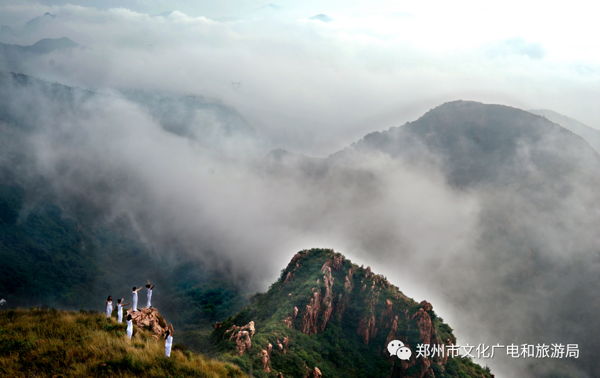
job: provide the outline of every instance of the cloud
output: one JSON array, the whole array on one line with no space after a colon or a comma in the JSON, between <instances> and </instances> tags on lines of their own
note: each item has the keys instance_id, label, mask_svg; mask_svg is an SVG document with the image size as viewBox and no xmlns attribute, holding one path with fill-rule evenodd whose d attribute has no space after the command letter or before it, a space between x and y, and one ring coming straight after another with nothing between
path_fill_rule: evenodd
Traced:
<instances>
[{"instance_id":1,"label":"cloud","mask_svg":"<svg viewBox=\"0 0 600 378\"><path fill-rule=\"evenodd\" d=\"M539 200L544 204L556 193L543 190L532 199L516 191L460 192L447 186L435 155L419 166L376 153L356 152L344 164L290 158L273 165L263 158L274 147L325 157L353 143L367 133L411 120L444 101L460 98L507 104L523 108L552 108L592 125L600 124L595 101L600 92L597 58L586 53L590 43L579 39L574 49L538 36L527 27L517 26L517 30L497 29L487 10L463 15L454 3L428 12L420 7L388 10L379 5L370 10L353 3L350 11L330 2L317 11L296 11L281 3L285 16L247 15L254 5L226 22L215 21L223 10L213 9L206 17L186 10L117 8L35 4L0 6L0 18L19 31L29 19L50 12L58 17L38 31L6 37L10 43L31 44L40 39L67 37L87 48L68 52L54 52L25 62L21 71L48 80L95 90L103 95L77 98L75 107L63 107L47 98L42 87L10 88L18 118L45 125L28 140L38 171L54 181L55 190L66 197L85 197L109 218L127 214L147 242L177 247L212 264L254 289L265 289L296 250L311 247L332 247L388 276L409 296L434 302L435 310L473 342L493 341L495 335L530 335L527 325L536 314L520 309L540 308L540 315L556 302L542 300L549 295L568 300L563 288L549 287L545 275L520 292L509 285L511 297L502 290L525 270L519 264L539 259L554 269L571 264L561 251L577 249L586 263L598 236L582 225L597 224L595 215L585 211L595 198L584 186L576 186L549 211L540 211ZM513 210L522 212L509 230L515 234L527 229L532 256L516 260L502 254L506 240L485 237ZM528 146L521 146L518 163L527 166L532 153ZM201 103L187 108L185 95L202 95ZM307 18L323 12L335 22L316 22ZM223 132L233 125L252 133ZM560 282L575 283L573 272ZM168 10L168 15L158 17L148 16ZM151 100L131 90L142 90ZM542 258L536 250L550 251ZM543 319L554 328L554 319ZM512 364L497 365L508 370Z\"/></svg>"},{"instance_id":2,"label":"cloud","mask_svg":"<svg viewBox=\"0 0 600 378\"><path fill-rule=\"evenodd\" d=\"M410 18L398 16L397 12L377 13L377 7L370 13L327 12L336 22L322 23L307 20L313 13L296 12L297 16L240 19L222 23L203 16L191 16L180 11L173 11L166 17L156 17L122 8L100 10L71 5L50 6L4 6L1 14L23 20L50 11L57 19L38 33L6 40L12 43L31 44L44 37L56 38L67 37L88 48L70 55L56 53L51 57L41 57L26 64L22 71L47 79L98 90L121 88L140 88L171 93L198 94L219 99L234 107L275 146L319 156L326 156L357 140L368 132L400 124L413 119L439 103L459 98L502 103L524 108L552 108L575 117L590 125L599 124L592 99L597 95L598 62L589 59L572 62L555 59L561 53L554 44L524 37L514 38L514 31L503 38L484 39L485 32L478 33L474 41L469 43L465 29L446 27L446 21L417 12ZM495 43L493 59L484 47ZM243 83L238 90L232 90L231 81ZM48 65L49 58L56 62L53 66ZM11 23L14 30L22 27Z\"/></svg>"}]
</instances>

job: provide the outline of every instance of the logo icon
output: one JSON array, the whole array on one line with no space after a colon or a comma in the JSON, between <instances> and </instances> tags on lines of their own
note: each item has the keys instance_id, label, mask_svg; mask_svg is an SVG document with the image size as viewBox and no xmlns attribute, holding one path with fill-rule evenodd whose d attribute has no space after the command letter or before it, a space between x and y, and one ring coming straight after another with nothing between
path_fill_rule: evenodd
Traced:
<instances>
[{"instance_id":1,"label":"logo icon","mask_svg":"<svg viewBox=\"0 0 600 378\"><path fill-rule=\"evenodd\" d=\"M401 341L397 340L393 340L388 344L387 348L390 355L396 355L399 359L404 360L409 360L412 353L410 349L409 348L404 346L404 345Z\"/></svg>"}]
</instances>

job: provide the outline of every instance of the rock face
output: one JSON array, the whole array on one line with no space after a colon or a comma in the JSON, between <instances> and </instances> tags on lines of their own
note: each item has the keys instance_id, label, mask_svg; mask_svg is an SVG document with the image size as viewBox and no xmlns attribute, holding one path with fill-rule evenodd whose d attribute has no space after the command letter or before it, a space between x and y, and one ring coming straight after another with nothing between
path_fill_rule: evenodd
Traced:
<instances>
[{"instance_id":1,"label":"rock face","mask_svg":"<svg viewBox=\"0 0 600 378\"><path fill-rule=\"evenodd\" d=\"M234 325L229 329L225 332L225 336L230 333L230 336L229 340L235 341L239 356L243 355L245 351L251 348L252 344L251 340L254 335L255 331L255 326L253 321L250 321L246 326L240 327Z\"/></svg>"},{"instance_id":2,"label":"rock face","mask_svg":"<svg viewBox=\"0 0 600 378\"><path fill-rule=\"evenodd\" d=\"M322 378L322 374L319 368L315 366L313 374L313 378Z\"/></svg>"},{"instance_id":3,"label":"rock face","mask_svg":"<svg viewBox=\"0 0 600 378\"><path fill-rule=\"evenodd\" d=\"M416 358L417 344L443 344L457 343L450 328L443 324L437 330L433 320L433 307L427 300L419 303L405 296L383 276L373 273L369 267L362 269L330 250L314 250L297 253L279 279L267 293L255 296L244 311L215 328L215 339L234 341L240 355L252 348L244 357L257 367L261 366L263 371L282 372L286 378L307 378L322 377L319 367L329 376L363 376L367 370L369 376L396 378L402 377L421 378L438 376L433 371L444 370L448 359L444 357ZM313 338L326 350L336 350L343 341L349 353L332 360L330 355L317 356L312 349L302 353ZM391 340L400 340L414 352L408 361L398 359L386 349ZM260 337L250 340L254 334L254 322L240 328L234 324L244 324L250 319L258 319ZM294 277L292 282L285 280L292 271ZM360 362L348 356L361 355ZM310 359L303 359L301 355L311 355ZM314 336L325 332L327 337ZM483 374L484 378L490 378L490 374ZM339 358L346 359L341 365Z\"/></svg>"},{"instance_id":4,"label":"rock face","mask_svg":"<svg viewBox=\"0 0 600 378\"><path fill-rule=\"evenodd\" d=\"M263 367L263 371L268 372L270 372L269 361L269 355L268 351L263 349L261 353L262 357L262 360L261 360Z\"/></svg>"},{"instance_id":5,"label":"rock face","mask_svg":"<svg viewBox=\"0 0 600 378\"><path fill-rule=\"evenodd\" d=\"M167 329L168 325L164 317L160 314L156 308L143 308L135 312L131 310L127 310L127 315L131 315L133 323L136 327L141 328L147 328L151 330L157 337L157 338L164 335Z\"/></svg>"},{"instance_id":6,"label":"rock face","mask_svg":"<svg viewBox=\"0 0 600 378\"><path fill-rule=\"evenodd\" d=\"M434 336L434 331L430 316L427 312L432 310L432 305L425 301L420 303L422 307L413 315L413 319L415 319L417 323L419 330L421 338L424 344L436 344L436 340Z\"/></svg>"}]
</instances>

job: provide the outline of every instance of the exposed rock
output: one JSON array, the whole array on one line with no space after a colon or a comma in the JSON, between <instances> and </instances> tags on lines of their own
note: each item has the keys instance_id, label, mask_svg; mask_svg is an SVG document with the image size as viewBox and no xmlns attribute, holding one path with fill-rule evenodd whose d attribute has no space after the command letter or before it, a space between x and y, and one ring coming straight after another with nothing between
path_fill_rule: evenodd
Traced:
<instances>
[{"instance_id":1,"label":"exposed rock","mask_svg":"<svg viewBox=\"0 0 600 378\"><path fill-rule=\"evenodd\" d=\"M291 329L293 325L293 321L291 316L289 316L284 319L283 318L283 323L289 328Z\"/></svg>"},{"instance_id":2,"label":"exposed rock","mask_svg":"<svg viewBox=\"0 0 600 378\"><path fill-rule=\"evenodd\" d=\"M317 323L319 315L320 306L321 306L320 296L320 292L314 292L313 297L310 301L306 308L306 313L303 318L303 328L302 332L308 335L317 333Z\"/></svg>"},{"instance_id":3,"label":"exposed rock","mask_svg":"<svg viewBox=\"0 0 600 378\"><path fill-rule=\"evenodd\" d=\"M248 331L241 331L237 333L235 341L236 342L236 346L238 350L238 353L240 356L243 355L246 350L250 349L251 345L251 338Z\"/></svg>"},{"instance_id":4,"label":"exposed rock","mask_svg":"<svg viewBox=\"0 0 600 378\"><path fill-rule=\"evenodd\" d=\"M366 269L365 277L368 278L369 278L369 277L371 274L371 272L372 274L371 269L369 265Z\"/></svg>"},{"instance_id":5,"label":"exposed rock","mask_svg":"<svg viewBox=\"0 0 600 378\"><path fill-rule=\"evenodd\" d=\"M331 265L332 269L335 271L336 271L340 270L343 264L343 257L340 253L339 255L335 256Z\"/></svg>"},{"instance_id":6,"label":"exposed rock","mask_svg":"<svg viewBox=\"0 0 600 378\"><path fill-rule=\"evenodd\" d=\"M242 331L231 335L234 340L236 344L236 348L238 351L239 355L243 355L243 353L251 347L251 338L249 337L249 333L246 331Z\"/></svg>"},{"instance_id":7,"label":"exposed rock","mask_svg":"<svg viewBox=\"0 0 600 378\"><path fill-rule=\"evenodd\" d=\"M424 344L435 344L435 338L432 339L433 335L433 326L431 322L431 318L427 312L426 313L422 307L413 315L413 319L415 319L417 323L420 333L421 339Z\"/></svg>"},{"instance_id":8,"label":"exposed rock","mask_svg":"<svg viewBox=\"0 0 600 378\"><path fill-rule=\"evenodd\" d=\"M241 327L233 325L230 329L225 332L224 337L227 333L231 332L230 341L235 339L237 351L240 356L247 350L252 346L251 339L254 335L255 331L254 322L250 321L246 326Z\"/></svg>"},{"instance_id":9,"label":"exposed rock","mask_svg":"<svg viewBox=\"0 0 600 378\"><path fill-rule=\"evenodd\" d=\"M294 307L294 313L293 318L295 319L297 317L298 311L299 311L297 307Z\"/></svg>"},{"instance_id":10,"label":"exposed rock","mask_svg":"<svg viewBox=\"0 0 600 378\"><path fill-rule=\"evenodd\" d=\"M349 292L351 292L353 288L352 278L353 274L351 267L348 271L348 273L345 277L345 279L344 288Z\"/></svg>"},{"instance_id":11,"label":"exposed rock","mask_svg":"<svg viewBox=\"0 0 600 378\"><path fill-rule=\"evenodd\" d=\"M331 272L329 269L329 279L327 276L323 276L325 287L325 294L322 301L323 303L324 311L321 326L320 328L323 332L327 323L330 319L333 311L333 294L334 294L332 289L334 280L331 276Z\"/></svg>"},{"instance_id":12,"label":"exposed rock","mask_svg":"<svg viewBox=\"0 0 600 378\"><path fill-rule=\"evenodd\" d=\"M160 314L156 308L142 308L135 312L132 311L132 309L127 310L127 314L132 316L132 320L134 325L139 328L149 328L155 335L162 336L165 334L168 325L164 317Z\"/></svg>"},{"instance_id":13,"label":"exposed rock","mask_svg":"<svg viewBox=\"0 0 600 378\"><path fill-rule=\"evenodd\" d=\"M267 347L267 351L269 355L271 354L272 350L273 347L271 343L269 343Z\"/></svg>"},{"instance_id":14,"label":"exposed rock","mask_svg":"<svg viewBox=\"0 0 600 378\"><path fill-rule=\"evenodd\" d=\"M368 345L371 336L375 334L376 331L375 326L375 317L372 313L371 316L367 316L366 318L360 319L359 324L358 332L363 338L364 345Z\"/></svg>"},{"instance_id":15,"label":"exposed rock","mask_svg":"<svg viewBox=\"0 0 600 378\"><path fill-rule=\"evenodd\" d=\"M429 358L420 358L419 361L421 365L421 371L420 378L424 378L426 375L432 377L433 377L433 372L431 371L430 370L432 362Z\"/></svg>"},{"instance_id":16,"label":"exposed rock","mask_svg":"<svg viewBox=\"0 0 600 378\"><path fill-rule=\"evenodd\" d=\"M283 374L280 372L276 375L276 378L284 378Z\"/></svg>"},{"instance_id":17,"label":"exposed rock","mask_svg":"<svg viewBox=\"0 0 600 378\"><path fill-rule=\"evenodd\" d=\"M290 272L289 271L284 281L284 284L286 284L292 281L294 277L294 275Z\"/></svg>"},{"instance_id":18,"label":"exposed rock","mask_svg":"<svg viewBox=\"0 0 600 378\"><path fill-rule=\"evenodd\" d=\"M322 374L319 368L315 366L313 374L313 378L322 378Z\"/></svg>"},{"instance_id":19,"label":"exposed rock","mask_svg":"<svg viewBox=\"0 0 600 378\"><path fill-rule=\"evenodd\" d=\"M433 306L428 302L424 300L420 303L420 304L424 311L428 312L432 310L433 308Z\"/></svg>"},{"instance_id":20,"label":"exposed rock","mask_svg":"<svg viewBox=\"0 0 600 378\"><path fill-rule=\"evenodd\" d=\"M343 295L340 293L338 296L338 298L336 307L336 311L338 315L338 319L340 319L341 320L345 311L346 304L344 300L343 302Z\"/></svg>"},{"instance_id":21,"label":"exposed rock","mask_svg":"<svg viewBox=\"0 0 600 378\"><path fill-rule=\"evenodd\" d=\"M255 325L254 321L250 321L246 326L242 327L242 330L248 330L249 333L250 331L250 337L253 337L255 333Z\"/></svg>"},{"instance_id":22,"label":"exposed rock","mask_svg":"<svg viewBox=\"0 0 600 378\"><path fill-rule=\"evenodd\" d=\"M268 351L263 349L261 353L262 355L262 359L263 371L268 372L270 372L269 363L269 353L267 352Z\"/></svg>"},{"instance_id":23,"label":"exposed rock","mask_svg":"<svg viewBox=\"0 0 600 378\"><path fill-rule=\"evenodd\" d=\"M390 299L387 299L386 302L386 315L390 315L392 311L393 303Z\"/></svg>"},{"instance_id":24,"label":"exposed rock","mask_svg":"<svg viewBox=\"0 0 600 378\"><path fill-rule=\"evenodd\" d=\"M285 355L287 351L289 346L289 337L287 336L286 337L285 336L283 340L283 344L284 350L283 348L283 352Z\"/></svg>"},{"instance_id":25,"label":"exposed rock","mask_svg":"<svg viewBox=\"0 0 600 378\"><path fill-rule=\"evenodd\" d=\"M391 341L396 339L396 333L398 325L398 317L397 314L392 322L391 328L385 343L386 348L384 348L384 353L389 354L388 349L387 351L387 346Z\"/></svg>"}]
</instances>

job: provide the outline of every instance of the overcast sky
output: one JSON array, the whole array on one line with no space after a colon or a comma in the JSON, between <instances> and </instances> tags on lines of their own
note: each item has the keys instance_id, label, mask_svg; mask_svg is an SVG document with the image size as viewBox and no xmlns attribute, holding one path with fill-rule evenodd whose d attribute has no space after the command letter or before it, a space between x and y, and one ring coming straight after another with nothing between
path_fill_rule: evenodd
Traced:
<instances>
[{"instance_id":1,"label":"overcast sky","mask_svg":"<svg viewBox=\"0 0 600 378\"><path fill-rule=\"evenodd\" d=\"M124 89L142 89L170 95L195 94L212 98L236 110L257 132L260 157L277 148L323 157L342 149L367 134L412 121L442 103L459 99L502 104L527 109L551 109L594 127L600 127L600 114L597 109L600 92L600 42L597 38L597 17L584 1L561 4L508 1L486 6L477 1L364 3L356 1L280 1L273 6L257 1L113 1L37 2L4 0L0 6L0 22L14 30L2 29L0 42L29 45L41 39L67 37L86 47L68 52L55 52L26 61L22 72L44 79L112 94ZM267 288L297 249L330 246L388 276L411 297L430 300L448 322L456 325L458 337L473 336L472 321L460 319L464 311L455 311L436 281L424 284L415 279L475 248L482 198L452 191L436 169L422 170L380 156L360 157L355 164L360 170L330 174L326 180L307 183L304 176L273 177L252 171L252 164L234 162L164 131L147 111L115 97L90 103L91 121L70 124L59 117L55 122L63 128L38 138L35 150L48 173L66 163L74 166L73 172L125 172L139 179L148 194L148 202L139 201L138 191L115 193L114 208L135 214L141 209L156 215L153 232L179 238L185 246L208 246L231 258L239 269L255 271L260 288ZM579 221L589 208L581 205L581 212L573 212L573 227L556 235L571 235L582 228ZM80 135L82 140L73 146L63 146L65 135ZM25 23L48 12L58 17L41 19L37 26ZM61 185L74 188L82 183L66 180ZM584 222L597 230L595 219ZM587 237L598 245L592 232ZM372 175L364 181L361 172Z\"/></svg>"},{"instance_id":2,"label":"overcast sky","mask_svg":"<svg viewBox=\"0 0 600 378\"><path fill-rule=\"evenodd\" d=\"M595 127L600 126L600 117L596 109L600 91L600 43L595 36L593 12L587 11L584 3L569 3L569 7L540 3L503 2L497 5L482 5L476 1L446 2L379 2L367 5L354 1L299 2L281 1L272 6L258 1L221 2L203 1L125 1L25 2L8 0L0 8L0 22L17 31L15 37L4 33L2 42L29 45L42 38L68 37L88 48L69 54L56 54L52 67L46 58L30 63L25 72L47 79L99 90L118 88L142 88L171 93L199 94L216 98L235 108L274 146L315 156L327 156L372 131L386 129L415 119L428 110L444 102L459 99L497 103L523 108L549 108ZM19 35L26 22L47 12L57 15L56 19ZM330 22L308 19L317 14L328 15ZM175 10L165 18L150 16ZM231 81L242 82L239 88L232 88Z\"/></svg>"}]
</instances>

